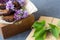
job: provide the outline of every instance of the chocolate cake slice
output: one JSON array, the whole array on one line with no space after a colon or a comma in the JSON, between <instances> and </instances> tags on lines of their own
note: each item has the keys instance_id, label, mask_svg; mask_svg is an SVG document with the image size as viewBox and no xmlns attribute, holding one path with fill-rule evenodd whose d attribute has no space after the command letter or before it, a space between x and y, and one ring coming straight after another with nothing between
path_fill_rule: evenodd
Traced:
<instances>
[{"instance_id":1,"label":"chocolate cake slice","mask_svg":"<svg viewBox=\"0 0 60 40\"><path fill-rule=\"evenodd\" d=\"M18 3L20 2L15 1L13 2L15 9L21 9L22 8L20 4Z\"/></svg>"},{"instance_id":2,"label":"chocolate cake slice","mask_svg":"<svg viewBox=\"0 0 60 40\"><path fill-rule=\"evenodd\" d=\"M11 15L7 16L3 16L3 20L7 21L8 22L13 22L14 20L14 15Z\"/></svg>"},{"instance_id":3,"label":"chocolate cake slice","mask_svg":"<svg viewBox=\"0 0 60 40\"><path fill-rule=\"evenodd\" d=\"M4 9L6 10L0 10L0 16L3 15L3 16L7 16L15 13L16 12L12 10L8 10Z\"/></svg>"},{"instance_id":4,"label":"chocolate cake slice","mask_svg":"<svg viewBox=\"0 0 60 40\"><path fill-rule=\"evenodd\" d=\"M7 5L6 5L6 3L0 3L0 16L3 16L3 20L7 21L7 22L11 22L14 21L14 14L16 10L20 10L22 8L19 2L15 0L15 1L9 1L7 2ZM9 10L6 9L6 6L7 6L7 7ZM10 4L12 4L10 5ZM11 3L10 3L11 2Z\"/></svg>"},{"instance_id":5,"label":"chocolate cake slice","mask_svg":"<svg viewBox=\"0 0 60 40\"><path fill-rule=\"evenodd\" d=\"M20 2L15 1L13 2L15 9L21 9L22 8L20 4L18 3ZM2 10L6 9L6 3L4 4L5 3L0 3L0 9Z\"/></svg>"},{"instance_id":6,"label":"chocolate cake slice","mask_svg":"<svg viewBox=\"0 0 60 40\"><path fill-rule=\"evenodd\" d=\"M6 9L6 5L5 4L1 4L0 2L0 9L2 10Z\"/></svg>"},{"instance_id":7,"label":"chocolate cake slice","mask_svg":"<svg viewBox=\"0 0 60 40\"><path fill-rule=\"evenodd\" d=\"M0 15L6 16L12 14L16 13L15 12L15 11L11 10L13 9L6 10L6 4L0 3ZM21 8L20 4L16 1L13 2L14 6L14 9L16 10L21 9Z\"/></svg>"},{"instance_id":8,"label":"chocolate cake slice","mask_svg":"<svg viewBox=\"0 0 60 40\"><path fill-rule=\"evenodd\" d=\"M6 13L9 11L7 10L0 10L0 15L4 15L5 13L5 15L9 13Z\"/></svg>"}]
</instances>

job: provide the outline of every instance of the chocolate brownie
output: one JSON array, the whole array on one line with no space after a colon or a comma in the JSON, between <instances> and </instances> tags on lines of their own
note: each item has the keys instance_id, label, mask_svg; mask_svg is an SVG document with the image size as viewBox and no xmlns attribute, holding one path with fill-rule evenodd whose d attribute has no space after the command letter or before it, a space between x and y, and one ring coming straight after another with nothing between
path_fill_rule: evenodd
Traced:
<instances>
[{"instance_id":1,"label":"chocolate brownie","mask_svg":"<svg viewBox=\"0 0 60 40\"><path fill-rule=\"evenodd\" d=\"M20 4L18 3L20 2L15 1L13 2L15 9L21 9L22 8Z\"/></svg>"},{"instance_id":2,"label":"chocolate brownie","mask_svg":"<svg viewBox=\"0 0 60 40\"><path fill-rule=\"evenodd\" d=\"M15 9L20 9L21 7L22 6L18 3L20 2L17 2L16 0L14 1L13 2ZM0 3L0 9L3 9L1 10L6 9L6 3Z\"/></svg>"},{"instance_id":3,"label":"chocolate brownie","mask_svg":"<svg viewBox=\"0 0 60 40\"><path fill-rule=\"evenodd\" d=\"M6 10L0 10L0 15L6 16L16 13L12 10L8 10L4 9Z\"/></svg>"},{"instance_id":4,"label":"chocolate brownie","mask_svg":"<svg viewBox=\"0 0 60 40\"><path fill-rule=\"evenodd\" d=\"M0 9L2 10L6 9L6 5L5 4L1 4L0 2Z\"/></svg>"},{"instance_id":5,"label":"chocolate brownie","mask_svg":"<svg viewBox=\"0 0 60 40\"><path fill-rule=\"evenodd\" d=\"M9 1L10 0L0 0L0 3L5 3Z\"/></svg>"},{"instance_id":6,"label":"chocolate brownie","mask_svg":"<svg viewBox=\"0 0 60 40\"><path fill-rule=\"evenodd\" d=\"M8 22L13 22L14 20L14 15L9 15L11 16L3 16L3 20L7 21Z\"/></svg>"}]
</instances>

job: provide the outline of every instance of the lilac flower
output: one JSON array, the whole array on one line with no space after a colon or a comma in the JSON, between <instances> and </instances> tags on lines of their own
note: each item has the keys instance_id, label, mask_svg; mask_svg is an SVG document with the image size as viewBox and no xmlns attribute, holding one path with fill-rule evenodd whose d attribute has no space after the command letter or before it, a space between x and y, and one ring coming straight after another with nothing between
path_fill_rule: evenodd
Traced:
<instances>
[{"instance_id":1,"label":"lilac flower","mask_svg":"<svg viewBox=\"0 0 60 40\"><path fill-rule=\"evenodd\" d=\"M23 12L24 16L23 14L22 18L26 18L28 15L28 14L27 10L24 10Z\"/></svg>"},{"instance_id":2,"label":"lilac flower","mask_svg":"<svg viewBox=\"0 0 60 40\"><path fill-rule=\"evenodd\" d=\"M14 14L14 18L17 20L21 19L23 14L22 9L20 10L16 10L16 13Z\"/></svg>"},{"instance_id":3,"label":"lilac flower","mask_svg":"<svg viewBox=\"0 0 60 40\"><path fill-rule=\"evenodd\" d=\"M21 16L17 16L17 14L14 14L15 21L16 20L22 19L21 18Z\"/></svg>"},{"instance_id":4,"label":"lilac flower","mask_svg":"<svg viewBox=\"0 0 60 40\"><path fill-rule=\"evenodd\" d=\"M19 20L23 18L26 18L28 16L28 12L25 10L24 12L21 8L21 10L17 10L15 14L14 15L15 20Z\"/></svg>"},{"instance_id":5,"label":"lilac flower","mask_svg":"<svg viewBox=\"0 0 60 40\"><path fill-rule=\"evenodd\" d=\"M6 8L7 10L12 9L13 11L14 7L14 3L13 5L12 1L9 0L6 4Z\"/></svg>"},{"instance_id":6,"label":"lilac flower","mask_svg":"<svg viewBox=\"0 0 60 40\"><path fill-rule=\"evenodd\" d=\"M18 1L22 7L23 6L25 5L25 0L18 0Z\"/></svg>"}]
</instances>

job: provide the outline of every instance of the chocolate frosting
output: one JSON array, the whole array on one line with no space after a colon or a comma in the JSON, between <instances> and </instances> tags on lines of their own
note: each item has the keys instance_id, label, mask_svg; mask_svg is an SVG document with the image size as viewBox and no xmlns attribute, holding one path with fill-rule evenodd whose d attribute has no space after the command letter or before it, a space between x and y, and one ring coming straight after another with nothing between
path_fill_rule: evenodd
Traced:
<instances>
[{"instance_id":1,"label":"chocolate frosting","mask_svg":"<svg viewBox=\"0 0 60 40\"><path fill-rule=\"evenodd\" d=\"M5 3L9 1L10 0L0 0L0 3ZM13 0L11 1L15 1L17 0Z\"/></svg>"},{"instance_id":2,"label":"chocolate frosting","mask_svg":"<svg viewBox=\"0 0 60 40\"><path fill-rule=\"evenodd\" d=\"M0 0L0 3L5 3L10 0Z\"/></svg>"}]
</instances>

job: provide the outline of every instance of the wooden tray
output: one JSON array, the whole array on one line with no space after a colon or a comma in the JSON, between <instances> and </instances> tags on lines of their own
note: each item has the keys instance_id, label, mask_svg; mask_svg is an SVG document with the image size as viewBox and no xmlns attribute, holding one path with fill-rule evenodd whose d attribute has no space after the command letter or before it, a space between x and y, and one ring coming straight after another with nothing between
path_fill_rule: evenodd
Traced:
<instances>
[{"instance_id":1,"label":"wooden tray","mask_svg":"<svg viewBox=\"0 0 60 40\"><path fill-rule=\"evenodd\" d=\"M49 26L48 23L53 23L51 24L57 25L58 21L60 21L60 19L51 17L41 16L38 21L39 23L41 20L45 20L46 22L46 26ZM28 36L27 36L26 40L36 40L34 39L36 38L32 37L34 33L35 30L33 28L32 30ZM51 34L49 33L46 39L44 40L56 40L56 38ZM60 40L60 36L59 38L57 40Z\"/></svg>"}]
</instances>

